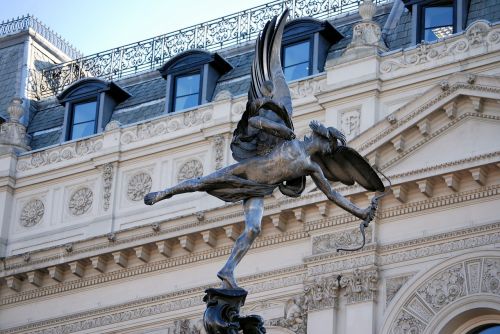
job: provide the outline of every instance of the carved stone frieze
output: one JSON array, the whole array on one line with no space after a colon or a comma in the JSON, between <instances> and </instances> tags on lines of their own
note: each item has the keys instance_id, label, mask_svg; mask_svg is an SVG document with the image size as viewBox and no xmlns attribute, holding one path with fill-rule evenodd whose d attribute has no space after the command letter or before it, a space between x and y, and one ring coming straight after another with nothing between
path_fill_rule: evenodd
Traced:
<instances>
[{"instance_id":1,"label":"carved stone frieze","mask_svg":"<svg viewBox=\"0 0 500 334\"><path fill-rule=\"evenodd\" d=\"M116 120L112 120L105 126L105 130L106 132L118 129L121 127L121 123L120 122Z\"/></svg>"},{"instance_id":2,"label":"carved stone frieze","mask_svg":"<svg viewBox=\"0 0 500 334\"><path fill-rule=\"evenodd\" d=\"M152 184L152 179L149 173L141 172L134 175L129 179L127 191L127 195L130 200L135 201L142 201L145 195L151 190Z\"/></svg>"},{"instance_id":3,"label":"carved stone frieze","mask_svg":"<svg viewBox=\"0 0 500 334\"><path fill-rule=\"evenodd\" d=\"M204 109L202 110L195 110L166 116L166 117L129 127L124 129L121 137L121 141L123 144L127 144L159 136L182 129L200 125L209 121L212 119L212 111Z\"/></svg>"},{"instance_id":4,"label":"carved stone frieze","mask_svg":"<svg viewBox=\"0 0 500 334\"><path fill-rule=\"evenodd\" d=\"M180 182L189 179L190 179L203 176L203 166L201 162L199 160L195 159L191 159L183 164L182 165L179 169L177 176L177 181Z\"/></svg>"},{"instance_id":5,"label":"carved stone frieze","mask_svg":"<svg viewBox=\"0 0 500 334\"><path fill-rule=\"evenodd\" d=\"M223 135L217 135L213 137L214 142L214 146L215 166L216 171L224 166L224 159L225 143L225 139Z\"/></svg>"},{"instance_id":6,"label":"carved stone frieze","mask_svg":"<svg viewBox=\"0 0 500 334\"><path fill-rule=\"evenodd\" d=\"M478 257L458 262L439 271L426 280L404 301L402 309L389 324L390 332L394 334L405 333L423 333L427 326L444 307L454 303L457 300L466 296L475 295L483 293L487 293L500 294L500 290L498 289L500 276L500 257L488 257L484 258Z\"/></svg>"},{"instance_id":7,"label":"carved stone frieze","mask_svg":"<svg viewBox=\"0 0 500 334\"><path fill-rule=\"evenodd\" d=\"M359 109L344 111L340 113L340 127L345 136L348 141L357 136L360 132L360 119L361 113Z\"/></svg>"},{"instance_id":8,"label":"carved stone frieze","mask_svg":"<svg viewBox=\"0 0 500 334\"><path fill-rule=\"evenodd\" d=\"M406 275L404 276L392 277L387 279L386 282L386 304L389 304L392 300L396 294L406 282L410 279L411 275Z\"/></svg>"},{"instance_id":9,"label":"carved stone frieze","mask_svg":"<svg viewBox=\"0 0 500 334\"><path fill-rule=\"evenodd\" d=\"M483 20L478 20L467 28L465 34L446 38L441 42L430 44L422 43L414 49L402 51L392 55L385 57L380 66L380 72L384 74L397 71L399 69L412 67L426 63L439 61L442 62L447 60L450 62L455 61L463 55L465 56L471 50L483 49L485 51L498 48L500 44L500 27L497 25L492 27L490 23Z\"/></svg>"},{"instance_id":10,"label":"carved stone frieze","mask_svg":"<svg viewBox=\"0 0 500 334\"><path fill-rule=\"evenodd\" d=\"M84 214L89 211L92 205L93 201L93 193L91 189L85 187L77 190L71 195L68 205L69 210L71 214L75 216L79 216Z\"/></svg>"},{"instance_id":11,"label":"carved stone frieze","mask_svg":"<svg viewBox=\"0 0 500 334\"><path fill-rule=\"evenodd\" d=\"M313 244L313 254L318 254L330 252L335 252L339 248L352 248L361 245L362 241L362 236L358 228L354 229L351 229L344 231L327 234L313 237L312 246ZM366 243L368 244L372 242L372 229L370 225L366 230Z\"/></svg>"},{"instance_id":12,"label":"carved stone frieze","mask_svg":"<svg viewBox=\"0 0 500 334\"><path fill-rule=\"evenodd\" d=\"M320 310L325 309L332 308L336 307L338 296L339 282L337 277L331 276L326 277L321 277L308 281L304 283L304 289L305 303L309 311L314 310Z\"/></svg>"},{"instance_id":13,"label":"carved stone frieze","mask_svg":"<svg viewBox=\"0 0 500 334\"><path fill-rule=\"evenodd\" d=\"M345 295L347 298L347 303L350 304L368 301L375 300L377 294L378 274L377 270L375 268L366 270L362 270L357 268L351 274L340 277L340 287L345 289Z\"/></svg>"},{"instance_id":14,"label":"carved stone frieze","mask_svg":"<svg viewBox=\"0 0 500 334\"><path fill-rule=\"evenodd\" d=\"M20 224L25 227L31 227L39 223L42 218L44 214L44 205L42 201L38 199L33 199L25 204L21 212L20 219Z\"/></svg>"},{"instance_id":15,"label":"carved stone frieze","mask_svg":"<svg viewBox=\"0 0 500 334\"><path fill-rule=\"evenodd\" d=\"M26 171L53 164L64 161L66 161L90 155L101 150L103 145L102 137L98 137L96 138L92 138L70 143L50 149L37 152L20 157L17 164L17 171Z\"/></svg>"},{"instance_id":16,"label":"carved stone frieze","mask_svg":"<svg viewBox=\"0 0 500 334\"><path fill-rule=\"evenodd\" d=\"M285 305L284 316L283 318L273 319L269 320L266 324L272 326L277 326L285 328L297 334L307 334L307 310L306 301L303 295L299 295L292 298L287 301Z\"/></svg>"},{"instance_id":17,"label":"carved stone frieze","mask_svg":"<svg viewBox=\"0 0 500 334\"><path fill-rule=\"evenodd\" d=\"M500 295L500 258L487 258L484 259L482 279L481 286L481 291L495 294Z\"/></svg>"},{"instance_id":18,"label":"carved stone frieze","mask_svg":"<svg viewBox=\"0 0 500 334\"><path fill-rule=\"evenodd\" d=\"M103 166L103 207L106 212L109 209L111 196L111 190L113 178L113 165L112 163L108 163Z\"/></svg>"},{"instance_id":19,"label":"carved stone frieze","mask_svg":"<svg viewBox=\"0 0 500 334\"><path fill-rule=\"evenodd\" d=\"M203 321L202 319L194 320L190 319L187 319L183 320L176 320L174 323L172 330L172 334L206 334L206 332L203 325Z\"/></svg>"},{"instance_id":20,"label":"carved stone frieze","mask_svg":"<svg viewBox=\"0 0 500 334\"><path fill-rule=\"evenodd\" d=\"M313 96L318 93L324 90L326 83L326 78L321 80L307 80L298 82L290 86L290 92L292 99L298 99Z\"/></svg>"}]
</instances>

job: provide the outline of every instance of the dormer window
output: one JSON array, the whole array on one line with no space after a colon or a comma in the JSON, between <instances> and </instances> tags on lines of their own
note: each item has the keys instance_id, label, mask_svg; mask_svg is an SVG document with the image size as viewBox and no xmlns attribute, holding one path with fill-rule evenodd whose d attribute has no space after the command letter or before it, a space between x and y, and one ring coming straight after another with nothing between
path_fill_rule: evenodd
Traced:
<instances>
[{"instance_id":1,"label":"dormer window","mask_svg":"<svg viewBox=\"0 0 500 334\"><path fill-rule=\"evenodd\" d=\"M111 118L115 106L130 97L130 94L114 83L94 78L86 78L78 81L73 84L65 90L57 97L59 101L65 108L65 113L61 141L74 140L93 135L102 131Z\"/></svg>"},{"instance_id":2,"label":"dormer window","mask_svg":"<svg viewBox=\"0 0 500 334\"><path fill-rule=\"evenodd\" d=\"M211 53L200 50L190 50L178 55L170 60L163 66L159 70L163 78L167 80L167 91L166 112L176 112L195 107L201 104L207 103L211 100L218 78L232 69L231 65L216 53Z\"/></svg>"},{"instance_id":3,"label":"dormer window","mask_svg":"<svg viewBox=\"0 0 500 334\"><path fill-rule=\"evenodd\" d=\"M430 42L447 36L453 34L454 30L453 13L453 4L449 4L447 5L435 5L423 6L422 11L423 11L422 16L423 20L422 25L422 30L421 35L423 40Z\"/></svg>"},{"instance_id":4,"label":"dormer window","mask_svg":"<svg viewBox=\"0 0 500 334\"><path fill-rule=\"evenodd\" d=\"M286 80L290 81L294 80L311 75L312 64L311 63L312 58L310 54L311 48L311 44L309 40L304 41L291 44L285 46L283 52L283 69Z\"/></svg>"},{"instance_id":5,"label":"dormer window","mask_svg":"<svg viewBox=\"0 0 500 334\"><path fill-rule=\"evenodd\" d=\"M72 140L84 137L89 136L96 133L97 121L97 100L79 103L75 103L72 107L71 118L71 125L69 131L69 139Z\"/></svg>"},{"instance_id":6,"label":"dormer window","mask_svg":"<svg viewBox=\"0 0 500 334\"><path fill-rule=\"evenodd\" d=\"M283 70L287 81L292 81L322 72L324 67L329 47L343 38L343 36L327 21L322 22L311 18L301 18L288 22L284 29L282 48L282 56Z\"/></svg>"},{"instance_id":7,"label":"dormer window","mask_svg":"<svg viewBox=\"0 0 500 334\"><path fill-rule=\"evenodd\" d=\"M201 76L199 72L194 74L180 75L175 77L174 92L173 111L177 111L194 107L200 104L200 92Z\"/></svg>"}]
</instances>

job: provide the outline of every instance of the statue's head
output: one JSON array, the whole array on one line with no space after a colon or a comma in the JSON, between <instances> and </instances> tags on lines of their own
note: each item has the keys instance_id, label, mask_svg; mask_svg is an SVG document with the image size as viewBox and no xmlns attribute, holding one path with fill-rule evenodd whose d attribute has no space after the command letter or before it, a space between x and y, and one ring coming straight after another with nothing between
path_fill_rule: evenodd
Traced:
<instances>
[{"instance_id":1,"label":"statue's head","mask_svg":"<svg viewBox=\"0 0 500 334\"><path fill-rule=\"evenodd\" d=\"M346 141L345 137L342 132L332 127L326 127L319 122L314 120L310 122L309 127L312 129L313 133L311 140L316 140L321 147L321 151L325 154L333 153L339 145L344 146L346 145Z\"/></svg>"}]
</instances>

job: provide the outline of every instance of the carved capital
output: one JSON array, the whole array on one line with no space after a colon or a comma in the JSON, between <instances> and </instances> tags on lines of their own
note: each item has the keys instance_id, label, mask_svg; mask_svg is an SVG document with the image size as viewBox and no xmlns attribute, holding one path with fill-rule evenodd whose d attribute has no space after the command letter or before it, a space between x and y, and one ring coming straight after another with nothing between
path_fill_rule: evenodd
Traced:
<instances>
[{"instance_id":1,"label":"carved capital","mask_svg":"<svg viewBox=\"0 0 500 334\"><path fill-rule=\"evenodd\" d=\"M347 303L350 304L363 302L368 301L373 301L376 299L377 291L378 277L378 273L376 267L375 268L363 270L359 269L355 269L353 273L348 275L342 276L340 280L340 287L345 289L345 295L347 298Z\"/></svg>"},{"instance_id":2,"label":"carved capital","mask_svg":"<svg viewBox=\"0 0 500 334\"><path fill-rule=\"evenodd\" d=\"M322 277L306 282L305 281L304 291L306 303L307 307L309 311L315 310L319 310L331 308L335 308L338 300L339 284L337 277L330 276L328 277Z\"/></svg>"}]
</instances>

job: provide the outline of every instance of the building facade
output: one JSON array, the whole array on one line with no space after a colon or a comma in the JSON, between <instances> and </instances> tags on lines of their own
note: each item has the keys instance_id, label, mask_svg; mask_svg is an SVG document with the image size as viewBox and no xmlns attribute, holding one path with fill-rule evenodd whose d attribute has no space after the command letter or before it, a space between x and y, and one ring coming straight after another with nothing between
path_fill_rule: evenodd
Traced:
<instances>
[{"instance_id":1,"label":"building facade","mask_svg":"<svg viewBox=\"0 0 500 334\"><path fill-rule=\"evenodd\" d=\"M292 199L277 192L266 198L262 233L236 271L241 286L250 292L242 312L264 316L268 333L324 334L349 333L487 333L500 327L500 4L497 0L409 1L388 2L331 2L320 6L313 2L277 1L213 21L83 58L73 47L31 16L0 24L0 257L0 333L78 333L205 334L201 324L204 289L219 286L217 276L244 224L241 203L229 204L203 193L183 194L150 207L143 205L143 195L193 177L204 175L234 162L229 146L232 134L246 106L255 36L267 20L289 6L293 17L285 28L282 59L293 100L296 137L309 134L308 122L315 119L343 131L351 145L391 180L393 191L382 199L377 214L368 231L366 247L353 253L336 250L360 245L359 220L330 203L309 179L302 197ZM374 195L357 186L332 185L360 207L366 207Z\"/></svg>"}]
</instances>

